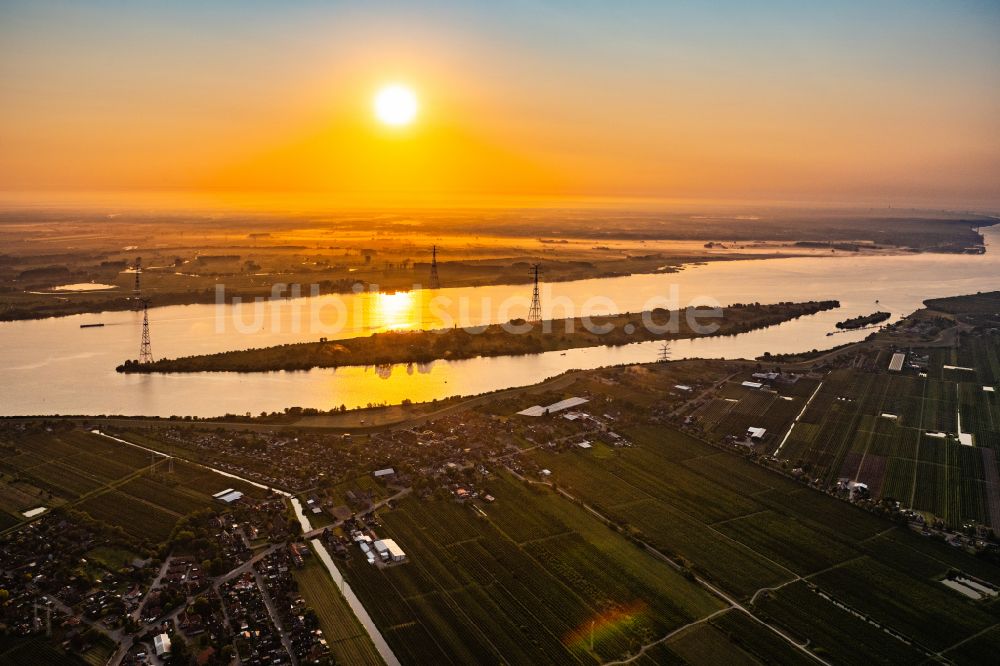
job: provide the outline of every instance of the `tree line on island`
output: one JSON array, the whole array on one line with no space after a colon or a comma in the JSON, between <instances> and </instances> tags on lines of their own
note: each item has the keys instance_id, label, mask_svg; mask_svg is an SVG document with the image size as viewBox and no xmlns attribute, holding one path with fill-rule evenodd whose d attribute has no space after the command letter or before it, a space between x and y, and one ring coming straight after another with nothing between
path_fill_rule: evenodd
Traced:
<instances>
[{"instance_id":1,"label":"tree line on island","mask_svg":"<svg viewBox=\"0 0 1000 666\"><path fill-rule=\"evenodd\" d=\"M520 355L598 346L615 346L640 342L697 337L689 322L719 325L711 335L733 335L779 324L800 317L839 307L839 301L810 301L801 303L785 302L774 304L737 304L721 309L720 317L709 317L711 308L688 308L678 311L662 310L591 317L588 322L581 318L553 320L531 324L522 320L512 320L511 325L496 324L469 329L462 328L382 332L363 337L292 344L164 360L143 364L130 360L117 367L118 372L129 373L224 371L246 372L417 363L427 363L437 360L455 360L486 356ZM658 326L676 322L667 334L649 328L644 321L651 321ZM513 332L512 327L524 328L526 332Z\"/></svg>"},{"instance_id":2,"label":"tree line on island","mask_svg":"<svg viewBox=\"0 0 1000 666\"><path fill-rule=\"evenodd\" d=\"M863 315L841 321L836 324L836 328L845 330L856 329L878 324L890 318L891 313L883 311L878 311L868 315Z\"/></svg>"}]
</instances>

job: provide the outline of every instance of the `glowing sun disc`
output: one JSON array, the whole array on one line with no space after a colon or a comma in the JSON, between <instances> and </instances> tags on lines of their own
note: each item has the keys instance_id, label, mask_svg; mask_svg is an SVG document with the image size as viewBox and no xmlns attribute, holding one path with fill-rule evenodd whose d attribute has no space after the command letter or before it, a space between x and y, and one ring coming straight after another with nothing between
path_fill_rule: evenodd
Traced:
<instances>
[{"instance_id":1,"label":"glowing sun disc","mask_svg":"<svg viewBox=\"0 0 1000 666\"><path fill-rule=\"evenodd\" d=\"M380 121L388 125L399 126L408 124L414 120L418 110L418 102L415 93L409 88L403 85L393 84L382 88L377 94L374 101L375 114Z\"/></svg>"}]
</instances>

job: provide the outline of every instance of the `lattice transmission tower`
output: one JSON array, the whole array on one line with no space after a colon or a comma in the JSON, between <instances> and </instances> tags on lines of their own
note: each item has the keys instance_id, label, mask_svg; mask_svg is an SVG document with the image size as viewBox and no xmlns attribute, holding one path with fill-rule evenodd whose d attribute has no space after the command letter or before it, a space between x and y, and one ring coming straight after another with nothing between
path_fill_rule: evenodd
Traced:
<instances>
[{"instance_id":1,"label":"lattice transmission tower","mask_svg":"<svg viewBox=\"0 0 1000 666\"><path fill-rule=\"evenodd\" d=\"M148 312L148 299L144 299L142 302L143 313L142 334L139 355L139 363L144 364L153 363L153 358L151 352L151 347L149 331Z\"/></svg>"},{"instance_id":2,"label":"lattice transmission tower","mask_svg":"<svg viewBox=\"0 0 1000 666\"><path fill-rule=\"evenodd\" d=\"M135 273L134 292L134 296L138 298L141 294L141 274L142 272L141 257L137 257L135 264Z\"/></svg>"},{"instance_id":3,"label":"lattice transmission tower","mask_svg":"<svg viewBox=\"0 0 1000 666\"><path fill-rule=\"evenodd\" d=\"M436 244L432 248L432 260L430 270L430 287L434 289L440 288L440 283L436 258Z\"/></svg>"},{"instance_id":4,"label":"lattice transmission tower","mask_svg":"<svg viewBox=\"0 0 1000 666\"><path fill-rule=\"evenodd\" d=\"M531 266L533 275L533 289L531 305L527 317L527 321L532 322L537 322L542 320L539 287L539 272L540 264L534 264Z\"/></svg>"},{"instance_id":5,"label":"lattice transmission tower","mask_svg":"<svg viewBox=\"0 0 1000 666\"><path fill-rule=\"evenodd\" d=\"M671 357L671 349L669 341L664 341L661 346L659 351L658 362L668 362Z\"/></svg>"}]
</instances>

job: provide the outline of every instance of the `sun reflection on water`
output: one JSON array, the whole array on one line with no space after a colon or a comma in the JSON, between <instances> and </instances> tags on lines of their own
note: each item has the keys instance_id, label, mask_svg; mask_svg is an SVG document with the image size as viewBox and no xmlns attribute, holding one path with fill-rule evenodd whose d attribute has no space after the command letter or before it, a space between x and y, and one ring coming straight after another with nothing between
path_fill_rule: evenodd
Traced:
<instances>
[{"instance_id":1,"label":"sun reflection on water","mask_svg":"<svg viewBox=\"0 0 1000 666\"><path fill-rule=\"evenodd\" d=\"M419 325L417 298L413 291L385 293L374 293L370 311L370 326L377 330L402 330L414 328Z\"/></svg>"}]
</instances>

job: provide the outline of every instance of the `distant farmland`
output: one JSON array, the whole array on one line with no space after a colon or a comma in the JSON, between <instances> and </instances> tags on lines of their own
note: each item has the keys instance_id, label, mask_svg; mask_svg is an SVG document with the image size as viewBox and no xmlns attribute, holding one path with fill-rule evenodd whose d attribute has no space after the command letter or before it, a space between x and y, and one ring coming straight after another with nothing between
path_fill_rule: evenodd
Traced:
<instances>
[{"instance_id":1,"label":"distant farmland","mask_svg":"<svg viewBox=\"0 0 1000 666\"><path fill-rule=\"evenodd\" d=\"M592 513L538 483L529 486L502 471L482 482L496 500L489 503L406 499L396 509L379 512L385 535L395 538L408 553L409 562L385 569L374 568L354 553L346 567L348 580L403 663L479 663L495 661L501 653L509 663L599 662L633 656L646 647L636 664L723 659L741 662L774 657L775 663L805 663L809 658L757 620L769 622L837 663L869 663L865 659L918 662L970 638L981 651L997 621L993 610L949 590L939 582L954 569L1000 585L998 568L677 432L646 426L627 430L634 447L614 452L571 448L559 453L540 448L528 453L526 462L550 469L557 486L608 519L611 529ZM758 620L737 609L716 614L730 602L691 580L694 573L754 613ZM642 548L645 542L686 570L683 576ZM595 630L592 650L589 628L615 617L604 630Z\"/></svg>"},{"instance_id":2,"label":"distant farmland","mask_svg":"<svg viewBox=\"0 0 1000 666\"><path fill-rule=\"evenodd\" d=\"M232 479L225 478L201 467L175 460L171 464L164 458L92 433L66 428L51 430L38 427L23 431L8 426L0 435L0 528L12 527L25 518L21 512L38 507L71 506L106 524L120 527L133 537L155 544L168 538L175 524L182 516L213 505L212 493L233 486L253 496L260 493L259 489Z\"/></svg>"},{"instance_id":3,"label":"distant farmland","mask_svg":"<svg viewBox=\"0 0 1000 666\"><path fill-rule=\"evenodd\" d=\"M747 388L735 379L698 412L703 429L716 441L731 436L741 438L749 426L764 427L771 433L760 448L830 486L843 479L865 483L874 498L892 498L907 507L933 515L954 529L972 522L1000 529L1000 469L996 463L1000 447L1000 338L986 335L977 337L964 336L957 348L914 349L910 356L926 366L921 370L909 368L898 374L888 370L890 351L873 352L875 370L852 368L834 369L821 379L801 379L793 384L772 383L768 391ZM792 422L817 386L818 390L785 440ZM962 432L971 435L964 445L958 440L960 418Z\"/></svg>"},{"instance_id":4,"label":"distant farmland","mask_svg":"<svg viewBox=\"0 0 1000 666\"><path fill-rule=\"evenodd\" d=\"M943 650L992 626L998 621L990 607L972 602L948 590L939 582L952 568L1000 584L1000 569L840 501L674 431L645 429L632 434L639 445L612 458L598 459L591 452L537 453L539 464L552 470L553 481L660 551L689 564L691 569L754 608L802 640L811 640L839 663L856 663L860 653L847 637L867 638L881 646L875 651L888 660L907 660ZM895 640L882 631L861 631L858 627L875 623L899 635Z\"/></svg>"},{"instance_id":5,"label":"distant farmland","mask_svg":"<svg viewBox=\"0 0 1000 666\"><path fill-rule=\"evenodd\" d=\"M347 568L348 581L366 604L396 654L406 663L595 663L625 657L672 630L724 608L718 600L665 563L642 551L571 503L544 489L533 490L506 476L489 480L496 502L482 507L486 517L454 502L405 500L396 510L382 513L386 531L405 548L410 562L380 571L354 556Z\"/></svg>"},{"instance_id":6,"label":"distant farmland","mask_svg":"<svg viewBox=\"0 0 1000 666\"><path fill-rule=\"evenodd\" d=\"M897 377L879 378L876 389L882 389L884 397L880 399L870 392L862 408L867 412L842 459L839 470L829 469L827 475L858 476L861 481L870 478L878 495L897 499L905 506L932 513L956 528L971 520L1000 529L1000 498L998 494L996 452L1000 444L1000 402L997 395L983 390L983 385L996 385L1000 374L994 376L990 369L997 360L998 344L968 339L959 350L936 350L930 353L926 378ZM985 377L957 377L954 371L943 370L941 366L962 363L981 369ZM971 433L974 446L961 445L952 435L957 434L959 414L963 432ZM896 420L875 416L872 412L896 414ZM948 437L930 436L929 433L947 433Z\"/></svg>"}]
</instances>

